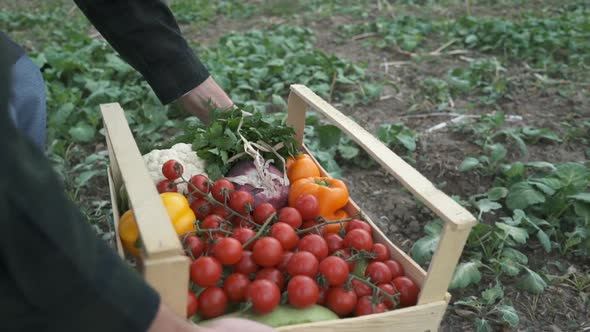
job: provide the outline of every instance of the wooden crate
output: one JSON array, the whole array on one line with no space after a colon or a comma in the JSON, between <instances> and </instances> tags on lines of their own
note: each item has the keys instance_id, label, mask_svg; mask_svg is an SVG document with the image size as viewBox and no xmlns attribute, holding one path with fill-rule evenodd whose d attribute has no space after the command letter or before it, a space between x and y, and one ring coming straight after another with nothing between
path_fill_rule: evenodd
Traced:
<instances>
[{"instance_id":1,"label":"wooden crate","mask_svg":"<svg viewBox=\"0 0 590 332\"><path fill-rule=\"evenodd\" d=\"M367 219L372 228L375 241L385 244L390 250L392 258L403 264L407 276L415 281L421 288L417 305L373 315L281 327L281 331L321 332L334 331L357 331L361 329L368 331L437 331L451 296L447 290L469 233L476 220L468 211L435 187L432 183L375 137L303 85L292 85L288 101L288 112L287 123L294 126L296 138L303 152L309 153L303 143L306 110L310 107L322 114L349 136L408 190L445 222L438 246L427 273L404 252L392 243L372 221ZM148 282L159 292L164 302L180 315L185 315L189 277L189 259L183 255L181 244L171 224L155 187L147 171L120 106L116 103L101 105L110 159L108 174L115 226L117 230L119 216L117 204L120 186L125 184L144 246L139 270ZM351 199L345 208L352 215L359 213L359 206ZM117 234L118 248L120 255L124 254ZM319 165L323 175L327 175L324 169Z\"/></svg>"}]
</instances>

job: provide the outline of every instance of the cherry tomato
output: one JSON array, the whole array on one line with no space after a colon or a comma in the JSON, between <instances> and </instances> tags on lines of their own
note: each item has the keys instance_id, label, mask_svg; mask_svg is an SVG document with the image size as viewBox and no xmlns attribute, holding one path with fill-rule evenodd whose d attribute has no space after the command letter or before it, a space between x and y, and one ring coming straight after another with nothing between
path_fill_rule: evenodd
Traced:
<instances>
[{"instance_id":1,"label":"cherry tomato","mask_svg":"<svg viewBox=\"0 0 590 332\"><path fill-rule=\"evenodd\" d=\"M313 219L319 216L319 203L318 199L314 196L310 194L306 194L299 197L296 202L294 207L300 212L302 219L306 220L307 219Z\"/></svg>"},{"instance_id":2,"label":"cherry tomato","mask_svg":"<svg viewBox=\"0 0 590 332\"><path fill-rule=\"evenodd\" d=\"M227 308L228 302L228 298L225 292L221 288L217 287L209 287L199 294L198 300L199 314L205 318L212 318L220 316L224 314Z\"/></svg>"},{"instance_id":3,"label":"cherry tomato","mask_svg":"<svg viewBox=\"0 0 590 332\"><path fill-rule=\"evenodd\" d=\"M232 231L233 235L231 236L233 237L239 241L242 245L244 244L257 234L256 233L253 229L238 227L240 228L234 228ZM256 241L252 241L246 248L243 249L248 250L252 250L253 247Z\"/></svg>"},{"instance_id":4,"label":"cherry tomato","mask_svg":"<svg viewBox=\"0 0 590 332\"><path fill-rule=\"evenodd\" d=\"M175 160L168 160L163 164L162 169L162 174L169 180L173 181L179 178L183 173L184 169L181 163Z\"/></svg>"},{"instance_id":5,"label":"cherry tomato","mask_svg":"<svg viewBox=\"0 0 590 332\"><path fill-rule=\"evenodd\" d=\"M294 276L299 275L303 275L311 277L315 277L319 269L319 262L315 256L311 253L306 251L301 251L293 254L288 263L287 264L287 271L289 275Z\"/></svg>"},{"instance_id":6,"label":"cherry tomato","mask_svg":"<svg viewBox=\"0 0 590 332\"><path fill-rule=\"evenodd\" d=\"M229 299L231 301L234 303L238 303L244 301L247 287L251 283L247 275L240 273L233 273L228 276L224 281L223 288Z\"/></svg>"},{"instance_id":7,"label":"cherry tomato","mask_svg":"<svg viewBox=\"0 0 590 332\"><path fill-rule=\"evenodd\" d=\"M288 264L293 255L293 252L289 251L284 251L282 257L281 263L278 266L277 264L277 269L282 272L286 272Z\"/></svg>"},{"instance_id":8,"label":"cherry tomato","mask_svg":"<svg viewBox=\"0 0 590 332\"><path fill-rule=\"evenodd\" d=\"M391 272L387 265L382 262L370 262L367 267L365 271L365 276L369 277L371 282L375 284L386 283L391 282L392 278Z\"/></svg>"},{"instance_id":9,"label":"cherry tomato","mask_svg":"<svg viewBox=\"0 0 590 332\"><path fill-rule=\"evenodd\" d=\"M370 234L372 234L372 230L370 225L367 223L359 219L353 219L348 223L346 227L346 231L347 233L353 230L354 229L362 229L366 231Z\"/></svg>"},{"instance_id":10,"label":"cherry tomato","mask_svg":"<svg viewBox=\"0 0 590 332\"><path fill-rule=\"evenodd\" d=\"M347 264L342 258L334 256L329 256L320 262L319 267L319 272L323 275L330 286L339 286L343 285L346 281L349 274L349 269Z\"/></svg>"},{"instance_id":11,"label":"cherry tomato","mask_svg":"<svg viewBox=\"0 0 590 332\"><path fill-rule=\"evenodd\" d=\"M304 234L317 234L324 235L325 233L325 226L323 226L312 228L315 226L317 226L321 224L320 222L317 222L313 220L308 220L304 221L301 227L301 229L308 229L310 230L304 232Z\"/></svg>"},{"instance_id":12,"label":"cherry tomato","mask_svg":"<svg viewBox=\"0 0 590 332\"><path fill-rule=\"evenodd\" d=\"M393 285L389 283L382 283L384 284L379 284L378 287L388 294L394 297L397 292ZM384 303L388 309L394 309L396 305L395 304L395 303L390 300L382 294L381 294Z\"/></svg>"},{"instance_id":13,"label":"cherry tomato","mask_svg":"<svg viewBox=\"0 0 590 332\"><path fill-rule=\"evenodd\" d=\"M278 218L278 222L283 222L288 224L294 228L294 229L298 229L302 224L303 220L298 210L292 207L283 207L283 208L279 210Z\"/></svg>"},{"instance_id":14,"label":"cherry tomato","mask_svg":"<svg viewBox=\"0 0 590 332\"><path fill-rule=\"evenodd\" d=\"M238 216L233 216L232 218L231 216L231 221L235 228L236 227L254 229L253 221L251 217L249 215L246 220L246 218L242 218Z\"/></svg>"},{"instance_id":15,"label":"cherry tomato","mask_svg":"<svg viewBox=\"0 0 590 332\"><path fill-rule=\"evenodd\" d=\"M217 205L212 208L211 214L213 214L217 215L225 220L231 216L231 211L226 208L226 207L221 205Z\"/></svg>"},{"instance_id":16,"label":"cherry tomato","mask_svg":"<svg viewBox=\"0 0 590 332\"><path fill-rule=\"evenodd\" d=\"M291 226L287 224L282 222L278 222L272 226L270 232L270 236L277 239L281 244L284 250L290 250L296 247L299 240L299 238L295 231Z\"/></svg>"},{"instance_id":17,"label":"cherry tomato","mask_svg":"<svg viewBox=\"0 0 590 332\"><path fill-rule=\"evenodd\" d=\"M242 244L236 239L231 237L227 237L218 239L214 247L215 258L217 258L221 264L229 266L238 263L241 259L243 252L242 248Z\"/></svg>"},{"instance_id":18,"label":"cherry tomato","mask_svg":"<svg viewBox=\"0 0 590 332\"><path fill-rule=\"evenodd\" d=\"M371 252L377 256L372 260L383 262L389 259L390 257L390 253L386 246L380 243L374 243Z\"/></svg>"},{"instance_id":19,"label":"cherry tomato","mask_svg":"<svg viewBox=\"0 0 590 332\"><path fill-rule=\"evenodd\" d=\"M264 279L259 279L254 281L246 288L246 300L251 301L254 311L260 314L268 313L275 309L280 301L280 291L278 286L272 281Z\"/></svg>"},{"instance_id":20,"label":"cherry tomato","mask_svg":"<svg viewBox=\"0 0 590 332\"><path fill-rule=\"evenodd\" d=\"M200 199L193 201L190 205L191 208L195 214L195 215L198 220L202 220L211 213L212 209L211 203L210 203L205 199Z\"/></svg>"},{"instance_id":21,"label":"cherry tomato","mask_svg":"<svg viewBox=\"0 0 590 332\"><path fill-rule=\"evenodd\" d=\"M276 239L272 237L265 237L258 239L252 250L254 260L259 266L266 267L273 267L281 263L283 250L281 243Z\"/></svg>"},{"instance_id":22,"label":"cherry tomato","mask_svg":"<svg viewBox=\"0 0 590 332\"><path fill-rule=\"evenodd\" d=\"M205 175L199 174L200 175L195 175L191 177L189 182L194 186L188 185L188 190L191 194L194 199L201 199L210 192L211 188L210 180Z\"/></svg>"},{"instance_id":23,"label":"cherry tomato","mask_svg":"<svg viewBox=\"0 0 590 332\"><path fill-rule=\"evenodd\" d=\"M324 305L326 301L327 295L330 289L328 286L324 286L320 287L318 284L319 289L319 293L317 302L315 304Z\"/></svg>"},{"instance_id":24,"label":"cherry tomato","mask_svg":"<svg viewBox=\"0 0 590 332\"><path fill-rule=\"evenodd\" d=\"M354 291L357 295L359 298L363 296L370 296L373 292L371 287L363 282L356 279L353 279L351 283Z\"/></svg>"},{"instance_id":25,"label":"cherry tomato","mask_svg":"<svg viewBox=\"0 0 590 332\"><path fill-rule=\"evenodd\" d=\"M201 229L218 229L223 221L223 218L215 214L211 214L202 220L202 221L199 225Z\"/></svg>"},{"instance_id":26,"label":"cherry tomato","mask_svg":"<svg viewBox=\"0 0 590 332\"><path fill-rule=\"evenodd\" d=\"M271 281L276 284L281 292L284 288L284 285L285 281L283 276L282 274L278 269L274 268L265 268L261 270L259 270L256 274L255 279L265 279Z\"/></svg>"},{"instance_id":27,"label":"cherry tomato","mask_svg":"<svg viewBox=\"0 0 590 332\"><path fill-rule=\"evenodd\" d=\"M386 307L382 302L374 303L372 301L372 297L368 296L363 296L358 299L358 301L354 311L354 315L357 316L370 315L368 314L381 313L388 311Z\"/></svg>"},{"instance_id":28,"label":"cherry tomato","mask_svg":"<svg viewBox=\"0 0 590 332\"><path fill-rule=\"evenodd\" d=\"M348 266L350 272L352 273L354 270L356 265L354 260L350 261L347 260L351 257L351 255L350 250L347 248L336 251L336 252L333 253L334 256L340 257L344 259Z\"/></svg>"},{"instance_id":29,"label":"cherry tomato","mask_svg":"<svg viewBox=\"0 0 590 332\"><path fill-rule=\"evenodd\" d=\"M233 191L229 193L229 200L228 204L230 208L239 213L243 215L249 215L253 209L254 199L253 195L246 191L242 190L236 190L238 191Z\"/></svg>"},{"instance_id":30,"label":"cherry tomato","mask_svg":"<svg viewBox=\"0 0 590 332\"><path fill-rule=\"evenodd\" d=\"M318 300L319 296L319 289L317 283L311 278L307 276L303 275L298 275L293 277L292 277L288 284L287 288L289 303L296 308L304 308L316 304Z\"/></svg>"},{"instance_id":31,"label":"cherry tomato","mask_svg":"<svg viewBox=\"0 0 590 332\"><path fill-rule=\"evenodd\" d=\"M404 276L402 276L394 279L392 283L399 292L400 294L400 305L405 307L415 305L417 302L418 295L420 291L419 287L410 279Z\"/></svg>"},{"instance_id":32,"label":"cherry tomato","mask_svg":"<svg viewBox=\"0 0 590 332\"><path fill-rule=\"evenodd\" d=\"M224 203L229 195L229 193L235 190L233 183L232 183L228 180L224 178L223 178L216 180L211 187L211 194L216 201Z\"/></svg>"},{"instance_id":33,"label":"cherry tomato","mask_svg":"<svg viewBox=\"0 0 590 332\"><path fill-rule=\"evenodd\" d=\"M340 286L336 288L331 288L327 295L326 302L326 306L331 310L337 314L341 316L345 316L350 314L355 308L357 304L358 296L354 291L350 290L346 290Z\"/></svg>"},{"instance_id":34,"label":"cherry tomato","mask_svg":"<svg viewBox=\"0 0 590 332\"><path fill-rule=\"evenodd\" d=\"M178 192L178 190L177 185L172 181L168 180L164 179L166 180L161 180L157 185L157 190L159 193L170 192Z\"/></svg>"},{"instance_id":35,"label":"cherry tomato","mask_svg":"<svg viewBox=\"0 0 590 332\"><path fill-rule=\"evenodd\" d=\"M259 267L255 262L252 256L252 252L247 250L244 250L242 254L242 258L241 259L238 263L234 265L234 271L238 273L241 273L247 275L254 273L256 273L259 269Z\"/></svg>"},{"instance_id":36,"label":"cherry tomato","mask_svg":"<svg viewBox=\"0 0 590 332\"><path fill-rule=\"evenodd\" d=\"M196 295L190 289L188 292L187 312L187 318L189 318L194 315L197 311L198 307L198 299Z\"/></svg>"},{"instance_id":37,"label":"cherry tomato","mask_svg":"<svg viewBox=\"0 0 590 332\"><path fill-rule=\"evenodd\" d=\"M197 258L202 255L205 249L205 245L203 241L197 236L193 234L189 234L184 240L185 247L191 251L192 255L193 258Z\"/></svg>"},{"instance_id":38,"label":"cherry tomato","mask_svg":"<svg viewBox=\"0 0 590 332\"><path fill-rule=\"evenodd\" d=\"M198 285L202 287L210 287L215 285L220 279L222 275L222 267L220 263L215 258L206 256L201 256L192 262L190 268L190 276L192 281Z\"/></svg>"},{"instance_id":39,"label":"cherry tomato","mask_svg":"<svg viewBox=\"0 0 590 332\"><path fill-rule=\"evenodd\" d=\"M358 250L362 250L369 251L373 248L373 241L371 235L367 232L361 229L354 229L347 233L344 240L345 242L345 246L349 248L354 248Z\"/></svg>"},{"instance_id":40,"label":"cherry tomato","mask_svg":"<svg viewBox=\"0 0 590 332\"><path fill-rule=\"evenodd\" d=\"M322 236L315 234L310 234L305 236L299 241L298 248L299 251L308 251L315 255L319 262L328 256L328 252L329 250L326 242Z\"/></svg>"},{"instance_id":41,"label":"cherry tomato","mask_svg":"<svg viewBox=\"0 0 590 332\"><path fill-rule=\"evenodd\" d=\"M386 260L384 263L387 265L390 270L392 274L392 279L394 279L401 276L404 276L404 269L402 265L398 262L394 260Z\"/></svg>"},{"instance_id":42,"label":"cherry tomato","mask_svg":"<svg viewBox=\"0 0 590 332\"><path fill-rule=\"evenodd\" d=\"M270 216L274 213L276 213L276 209L275 208L272 204L268 203L261 203L255 207L253 212L252 214L254 222L255 222L260 225L263 225ZM276 214L275 216L275 220L277 218Z\"/></svg>"},{"instance_id":43,"label":"cherry tomato","mask_svg":"<svg viewBox=\"0 0 590 332\"><path fill-rule=\"evenodd\" d=\"M325 241L326 241L328 246L329 254L331 254L339 250L344 248L344 241L341 236L335 233L329 233L324 236Z\"/></svg>"}]
</instances>

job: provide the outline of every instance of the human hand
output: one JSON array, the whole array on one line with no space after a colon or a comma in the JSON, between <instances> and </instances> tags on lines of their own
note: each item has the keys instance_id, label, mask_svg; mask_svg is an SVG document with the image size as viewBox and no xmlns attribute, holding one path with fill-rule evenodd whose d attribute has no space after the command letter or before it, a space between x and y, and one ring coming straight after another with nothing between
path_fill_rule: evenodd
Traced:
<instances>
[{"instance_id":1,"label":"human hand","mask_svg":"<svg viewBox=\"0 0 590 332\"><path fill-rule=\"evenodd\" d=\"M230 109L235 107L234 103L226 93L216 82L212 77L209 77L201 84L178 99L180 104L184 109L197 117L205 123L209 121L209 113L208 104L211 103L216 107L222 109Z\"/></svg>"}]
</instances>

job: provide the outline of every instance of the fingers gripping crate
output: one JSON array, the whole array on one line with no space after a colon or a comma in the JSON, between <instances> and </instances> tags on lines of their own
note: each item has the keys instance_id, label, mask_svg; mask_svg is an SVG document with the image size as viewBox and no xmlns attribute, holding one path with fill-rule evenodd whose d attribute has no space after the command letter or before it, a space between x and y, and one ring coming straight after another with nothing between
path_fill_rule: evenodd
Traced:
<instances>
[{"instance_id":1,"label":"fingers gripping crate","mask_svg":"<svg viewBox=\"0 0 590 332\"><path fill-rule=\"evenodd\" d=\"M306 110L310 107L320 113L349 136L407 189L445 222L438 247L426 272L404 252L393 244L371 220L365 219L372 227L374 240L387 246L392 257L403 265L406 275L421 287L417 305L377 314L358 317L280 327L280 331L358 331L362 329L368 331L437 331L451 296L447 290L470 231L476 221L471 214L448 196L436 188L432 183L375 137L303 85L292 85L288 101L287 123L295 128L295 135L302 151L311 155L303 143ZM169 221L167 214L144 164L120 106L116 103L101 105L110 159L109 179L115 227L119 219L119 213L116 205L119 198L119 186L126 185L131 207L134 211L143 245L141 271L147 280L161 295L164 302L171 306L179 315L185 315L186 309L189 259L183 255L180 241ZM356 215L361 210L351 198L345 209L351 215ZM324 177L328 175L314 158ZM123 255L121 243L118 242L119 253Z\"/></svg>"}]
</instances>

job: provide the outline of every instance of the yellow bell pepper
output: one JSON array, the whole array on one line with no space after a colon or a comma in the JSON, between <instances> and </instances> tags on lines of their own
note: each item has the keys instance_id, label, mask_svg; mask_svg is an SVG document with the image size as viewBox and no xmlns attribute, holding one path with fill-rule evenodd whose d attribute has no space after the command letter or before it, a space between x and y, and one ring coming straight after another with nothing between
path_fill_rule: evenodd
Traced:
<instances>
[{"instance_id":1,"label":"yellow bell pepper","mask_svg":"<svg viewBox=\"0 0 590 332\"><path fill-rule=\"evenodd\" d=\"M167 192L159 194L165 207L168 215L176 232L180 236L196 229L195 224L196 216L191 208L187 199L183 194L172 192ZM137 244L139 237L139 231L132 211L128 210L120 217L118 230L124 248L135 256L139 256L139 245Z\"/></svg>"}]
</instances>

